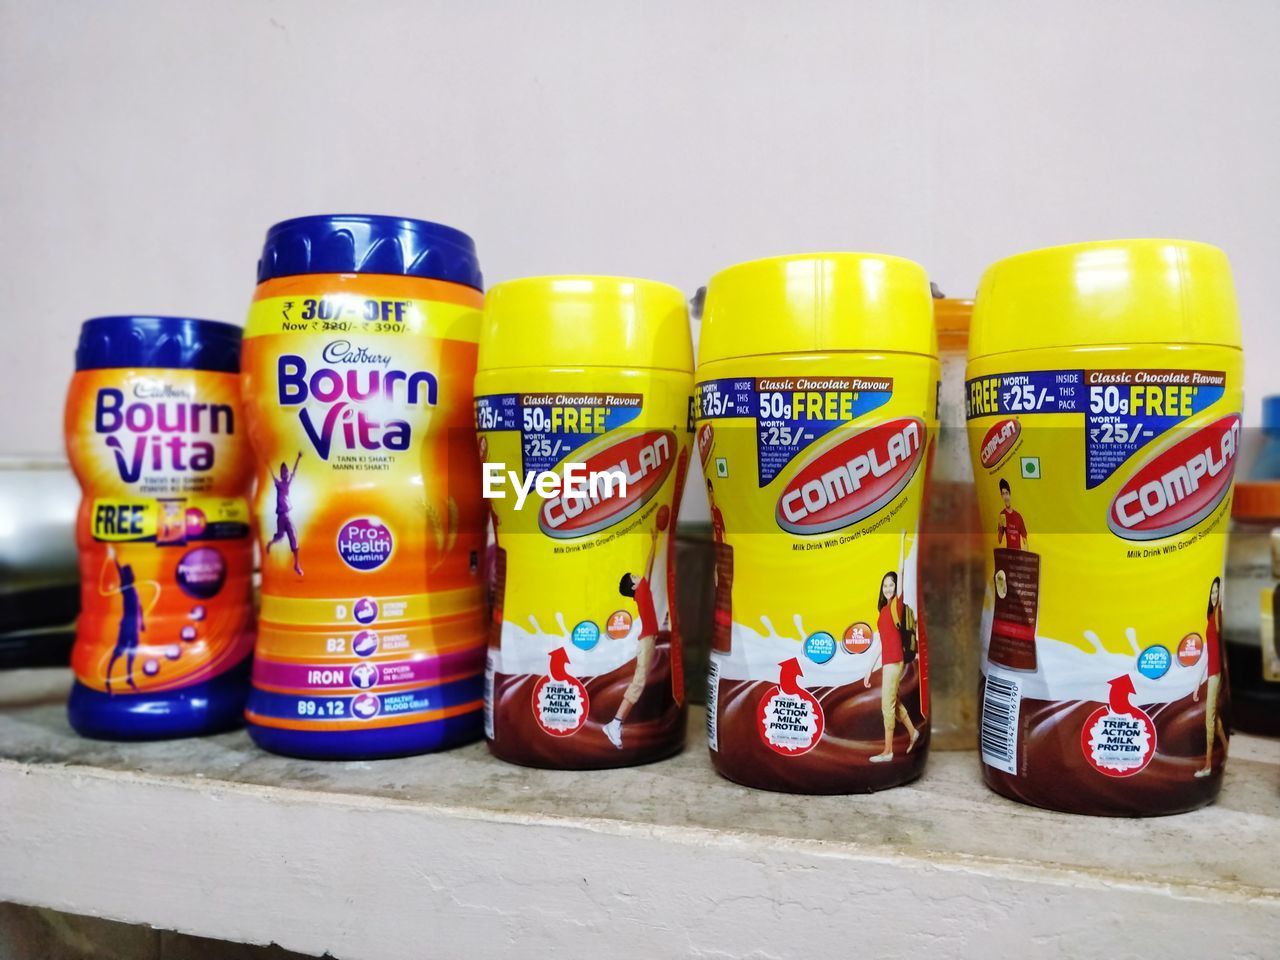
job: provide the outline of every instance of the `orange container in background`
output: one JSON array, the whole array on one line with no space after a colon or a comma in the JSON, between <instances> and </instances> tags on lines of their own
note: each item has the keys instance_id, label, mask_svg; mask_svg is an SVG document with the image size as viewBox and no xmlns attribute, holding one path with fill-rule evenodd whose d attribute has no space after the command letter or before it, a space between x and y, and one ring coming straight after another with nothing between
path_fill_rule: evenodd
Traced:
<instances>
[{"instance_id":1,"label":"orange container in background","mask_svg":"<svg viewBox=\"0 0 1280 960\"><path fill-rule=\"evenodd\" d=\"M938 439L922 523L922 577L931 587L923 596L930 643L930 687L932 695L932 747L944 750L971 750L977 744L977 690L973 679L979 668L980 648L979 637L985 579L980 522L965 425L964 378L973 300L936 297L933 302L938 338L941 377Z\"/></svg>"}]
</instances>

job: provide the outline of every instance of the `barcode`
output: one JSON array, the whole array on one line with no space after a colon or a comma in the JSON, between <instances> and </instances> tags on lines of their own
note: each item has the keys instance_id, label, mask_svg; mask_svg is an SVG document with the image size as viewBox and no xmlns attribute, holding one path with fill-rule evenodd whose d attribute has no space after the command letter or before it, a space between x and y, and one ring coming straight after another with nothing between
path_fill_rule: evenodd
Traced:
<instances>
[{"instance_id":1,"label":"barcode","mask_svg":"<svg viewBox=\"0 0 1280 960\"><path fill-rule=\"evenodd\" d=\"M1017 748L1020 700L1020 686L1017 680L988 674L984 690L980 739L982 759L984 763L1009 774L1017 775Z\"/></svg>"},{"instance_id":2,"label":"barcode","mask_svg":"<svg viewBox=\"0 0 1280 960\"><path fill-rule=\"evenodd\" d=\"M494 655L493 651L488 651L486 658L486 664L484 678L484 728L486 739L494 740L494 700L495 672Z\"/></svg>"},{"instance_id":3,"label":"barcode","mask_svg":"<svg viewBox=\"0 0 1280 960\"><path fill-rule=\"evenodd\" d=\"M706 708L707 712L706 721L709 750L718 751L717 726L718 694L718 665L714 658L709 662L708 673L708 683Z\"/></svg>"}]
</instances>

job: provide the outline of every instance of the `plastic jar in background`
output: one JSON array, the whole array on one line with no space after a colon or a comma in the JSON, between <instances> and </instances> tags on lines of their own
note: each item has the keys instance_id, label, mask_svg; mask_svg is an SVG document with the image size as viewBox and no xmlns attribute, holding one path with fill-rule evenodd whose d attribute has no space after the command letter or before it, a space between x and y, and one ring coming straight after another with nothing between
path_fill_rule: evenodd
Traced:
<instances>
[{"instance_id":1,"label":"plastic jar in background","mask_svg":"<svg viewBox=\"0 0 1280 960\"><path fill-rule=\"evenodd\" d=\"M1280 480L1280 395L1272 395L1262 398L1262 440L1249 473L1249 480L1267 481Z\"/></svg>"},{"instance_id":2,"label":"plastic jar in background","mask_svg":"<svg viewBox=\"0 0 1280 960\"><path fill-rule=\"evenodd\" d=\"M941 368L938 436L925 504L921 538L921 575L929 585L923 603L930 634L929 670L931 749L972 750L977 742L977 695L973 678L978 673L980 658L979 634L985 582L983 545L965 422L965 371L973 300L935 297L933 301Z\"/></svg>"},{"instance_id":3,"label":"plastic jar in background","mask_svg":"<svg viewBox=\"0 0 1280 960\"><path fill-rule=\"evenodd\" d=\"M719 548L716 616L708 690L709 743L713 764L722 775L749 786L800 793L851 793L891 787L917 777L923 769L930 736L927 658L918 569L918 535L927 466L936 430L939 370L930 287L923 269L910 261L873 254L826 253L762 259L728 268L711 279L705 304L696 385L697 436Z\"/></svg>"},{"instance_id":4,"label":"plastic jar in background","mask_svg":"<svg viewBox=\"0 0 1280 960\"><path fill-rule=\"evenodd\" d=\"M247 716L254 741L268 750L296 756L340 759L386 757L436 749L477 738L481 730L485 617L480 561L484 523L472 424L472 390L482 301L481 278L472 240L456 229L424 221L377 216L331 215L288 220L269 229L245 337L243 396L258 467L256 507L262 566L261 617Z\"/></svg>"},{"instance_id":5,"label":"plastic jar in background","mask_svg":"<svg viewBox=\"0 0 1280 960\"><path fill-rule=\"evenodd\" d=\"M176 317L111 316L88 320L82 328L65 416L67 452L83 492L77 523L81 581L81 608L72 660L76 680L69 701L70 724L83 736L119 740L157 739L211 733L238 726L242 719L253 640L252 549L249 503L252 463L239 395L240 328L225 323Z\"/></svg>"},{"instance_id":6,"label":"plastic jar in background","mask_svg":"<svg viewBox=\"0 0 1280 960\"><path fill-rule=\"evenodd\" d=\"M1280 613L1280 396L1270 396L1263 399L1262 445L1245 481L1237 483L1232 506L1232 521L1226 566L1224 631L1230 676L1232 719L1237 730L1280 737L1280 654L1276 639L1276 622Z\"/></svg>"},{"instance_id":7,"label":"plastic jar in background","mask_svg":"<svg viewBox=\"0 0 1280 960\"><path fill-rule=\"evenodd\" d=\"M972 326L967 391L969 438L989 556L980 729L984 779L998 793L1029 803L1074 813L1141 816L1187 811L1211 801L1219 789L1227 745L1222 637L1222 580L1232 481L1241 434L1242 358L1237 310L1227 258L1215 247L1182 241L1140 240L1087 243L1035 251L1000 261L987 270L980 285Z\"/></svg>"},{"instance_id":8,"label":"plastic jar in background","mask_svg":"<svg viewBox=\"0 0 1280 960\"><path fill-rule=\"evenodd\" d=\"M692 350L686 305L681 291L663 284L630 278L567 276L529 278L500 284L488 294L476 386L476 423L486 471L498 553L486 681L486 734L495 757L532 766L574 769L614 767L657 760L678 751L684 743L685 709L679 626L675 612L674 528L691 445ZM531 488L523 502L515 487L541 477L546 496Z\"/></svg>"}]
</instances>

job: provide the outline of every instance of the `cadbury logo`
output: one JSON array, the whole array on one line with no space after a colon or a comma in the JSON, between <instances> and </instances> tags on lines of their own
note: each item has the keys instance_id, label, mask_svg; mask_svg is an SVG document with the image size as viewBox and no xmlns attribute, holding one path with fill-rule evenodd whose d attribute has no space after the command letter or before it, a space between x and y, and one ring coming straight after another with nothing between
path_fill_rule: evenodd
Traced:
<instances>
[{"instance_id":1,"label":"cadbury logo","mask_svg":"<svg viewBox=\"0 0 1280 960\"><path fill-rule=\"evenodd\" d=\"M980 450L980 459L983 466L988 469L998 465L1012 449L1020 434L1021 428L1019 422L1011 417L1000 421L993 425L984 437Z\"/></svg>"},{"instance_id":2,"label":"cadbury logo","mask_svg":"<svg viewBox=\"0 0 1280 960\"><path fill-rule=\"evenodd\" d=\"M1240 417L1233 414L1209 424L1148 460L1125 482L1112 501L1108 517L1108 526L1115 535L1128 540L1151 540L1173 536L1194 526L1209 515L1224 499L1230 487L1239 443Z\"/></svg>"},{"instance_id":3,"label":"cadbury logo","mask_svg":"<svg viewBox=\"0 0 1280 960\"><path fill-rule=\"evenodd\" d=\"M675 436L670 431L648 431L624 438L588 456L582 463L584 474L618 478L616 482L589 484L586 489L557 493L546 499L539 512L539 526L545 535L558 539L570 539L596 533L634 514L660 490L674 464Z\"/></svg>"},{"instance_id":4,"label":"cadbury logo","mask_svg":"<svg viewBox=\"0 0 1280 960\"><path fill-rule=\"evenodd\" d=\"M299 355L283 354L277 360L277 400L282 407L299 407L298 416L308 438L321 458L328 461L335 438L347 450L408 450L411 438L411 423L406 419L385 415L396 405L406 408L431 407L437 403L438 381L429 371L378 370L354 366L342 371L323 366L310 372L305 359ZM340 340L325 347L326 359L331 354L343 363L379 363L384 358ZM323 417L313 416L312 404L325 404Z\"/></svg>"},{"instance_id":5,"label":"cadbury logo","mask_svg":"<svg viewBox=\"0 0 1280 960\"><path fill-rule=\"evenodd\" d=\"M390 355L373 352L367 347L354 345L345 340L337 340L325 345L322 351L322 358L326 363L337 364L363 364L387 367L392 359Z\"/></svg>"},{"instance_id":6,"label":"cadbury logo","mask_svg":"<svg viewBox=\"0 0 1280 960\"><path fill-rule=\"evenodd\" d=\"M876 425L852 436L819 454L802 467L783 489L777 504L776 521L781 528L792 533L804 535L825 533L848 526L877 512L893 500L910 482L923 456L925 427L919 418L900 418Z\"/></svg>"}]
</instances>

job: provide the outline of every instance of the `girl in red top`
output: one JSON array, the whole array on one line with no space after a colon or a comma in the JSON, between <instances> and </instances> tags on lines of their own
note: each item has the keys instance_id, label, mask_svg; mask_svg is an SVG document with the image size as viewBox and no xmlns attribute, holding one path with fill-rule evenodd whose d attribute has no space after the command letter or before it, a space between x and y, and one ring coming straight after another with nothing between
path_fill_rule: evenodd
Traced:
<instances>
[{"instance_id":1,"label":"girl in red top","mask_svg":"<svg viewBox=\"0 0 1280 960\"><path fill-rule=\"evenodd\" d=\"M878 662L873 664L864 682L865 688L870 686L871 676L877 665L882 666L881 687L882 714L884 726L884 750L870 758L871 763L889 762L894 758L893 738L897 722L901 721L906 728L910 737L907 753L915 746L920 732L913 724L906 708L899 700L899 687L905 667L902 628L905 605L899 590L899 574L891 570L883 576L877 603L879 611L877 625L880 647Z\"/></svg>"},{"instance_id":2,"label":"girl in red top","mask_svg":"<svg viewBox=\"0 0 1280 960\"><path fill-rule=\"evenodd\" d=\"M1205 634L1204 667L1193 698L1197 702L1200 695L1200 684L1206 684L1206 712L1205 716L1206 746L1204 766L1195 772L1197 779L1211 775L1213 749L1216 734L1222 736L1225 742L1226 736L1218 711L1221 680L1221 654L1220 643L1222 624L1221 599L1221 578L1215 577L1210 587Z\"/></svg>"}]
</instances>

